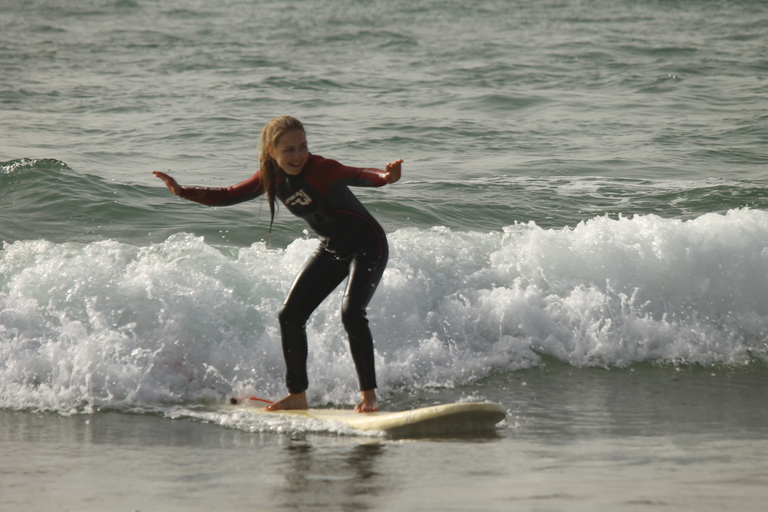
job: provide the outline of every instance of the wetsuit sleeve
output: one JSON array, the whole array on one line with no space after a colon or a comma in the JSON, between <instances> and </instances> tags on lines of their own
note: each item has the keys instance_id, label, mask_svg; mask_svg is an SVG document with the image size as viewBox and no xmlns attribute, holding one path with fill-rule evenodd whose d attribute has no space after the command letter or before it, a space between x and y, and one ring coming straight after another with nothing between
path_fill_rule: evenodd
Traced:
<instances>
[{"instance_id":1,"label":"wetsuit sleeve","mask_svg":"<svg viewBox=\"0 0 768 512\"><path fill-rule=\"evenodd\" d=\"M367 186L380 187L386 185L387 183L384 177L385 171L373 168L346 168L349 169L355 169L356 172L354 176L342 178L348 180L352 180L352 183L346 183L355 186Z\"/></svg>"},{"instance_id":2,"label":"wetsuit sleeve","mask_svg":"<svg viewBox=\"0 0 768 512\"><path fill-rule=\"evenodd\" d=\"M180 196L185 199L211 206L227 206L239 203L256 198L264 193L261 187L259 172L256 172L252 177L233 186L220 188L208 188L186 187L182 186Z\"/></svg>"},{"instance_id":3,"label":"wetsuit sleeve","mask_svg":"<svg viewBox=\"0 0 768 512\"><path fill-rule=\"evenodd\" d=\"M334 160L318 158L313 164L316 172L312 173L311 179L313 185L326 194L328 186L332 183L336 183L349 186L372 187L380 187L387 184L384 177L385 171L372 168L358 168L343 165Z\"/></svg>"}]
</instances>

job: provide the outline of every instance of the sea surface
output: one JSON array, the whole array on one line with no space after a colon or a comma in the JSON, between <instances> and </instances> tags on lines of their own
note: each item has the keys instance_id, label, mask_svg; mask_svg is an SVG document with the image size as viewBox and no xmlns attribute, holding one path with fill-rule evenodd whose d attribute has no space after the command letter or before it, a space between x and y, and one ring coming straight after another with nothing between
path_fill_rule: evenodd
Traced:
<instances>
[{"instance_id":1,"label":"sea surface","mask_svg":"<svg viewBox=\"0 0 768 512\"><path fill-rule=\"evenodd\" d=\"M329 511L763 511L768 497L768 3L756 0L370 0L222 1L176 0L0 0L0 509L103 511L306 510ZM389 233L390 262L368 310L375 341L381 407L392 410L457 401L493 401L504 405L509 417L491 434L396 440L355 433L337 426L250 417L216 408L233 395L278 399L285 393L277 313L298 269L318 243L314 234L282 208L270 236L268 206L261 200L214 209L173 197L151 171L163 170L185 185L227 187L257 171L257 137L267 120L286 113L304 121L311 152L354 166L379 167L403 157L403 180L391 186L353 190ZM358 388L339 315L340 289L318 309L308 324L310 401L314 407L352 407Z\"/></svg>"}]
</instances>

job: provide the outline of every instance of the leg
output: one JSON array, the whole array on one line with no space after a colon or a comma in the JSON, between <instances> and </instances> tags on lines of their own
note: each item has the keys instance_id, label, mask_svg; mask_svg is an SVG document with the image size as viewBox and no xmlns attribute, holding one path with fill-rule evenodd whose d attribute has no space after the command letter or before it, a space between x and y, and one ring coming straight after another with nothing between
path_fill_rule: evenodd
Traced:
<instances>
[{"instance_id":1,"label":"leg","mask_svg":"<svg viewBox=\"0 0 768 512\"><path fill-rule=\"evenodd\" d=\"M350 265L350 275L342 306L342 320L349 337L350 348L357 372L363 399L355 409L361 412L367 412L378 410L375 394L376 382L373 341L367 319L366 308L376 289L385 269L388 256L388 249L385 241L381 244L373 244L363 250L354 257Z\"/></svg>"},{"instance_id":2,"label":"leg","mask_svg":"<svg viewBox=\"0 0 768 512\"><path fill-rule=\"evenodd\" d=\"M306 361L308 352L305 325L310 315L319 305L338 285L346 277L348 270L347 263L336 260L320 247L307 262L297 277L279 314L279 318L284 357L286 364L286 383L291 394L301 394L308 388L308 380L306 370Z\"/></svg>"}]
</instances>

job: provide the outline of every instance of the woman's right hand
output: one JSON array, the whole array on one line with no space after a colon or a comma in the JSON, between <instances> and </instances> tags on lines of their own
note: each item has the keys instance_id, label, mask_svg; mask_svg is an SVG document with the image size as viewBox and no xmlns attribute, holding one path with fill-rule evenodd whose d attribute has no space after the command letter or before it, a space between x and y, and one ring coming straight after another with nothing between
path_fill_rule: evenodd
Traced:
<instances>
[{"instance_id":1,"label":"woman's right hand","mask_svg":"<svg viewBox=\"0 0 768 512\"><path fill-rule=\"evenodd\" d=\"M175 179L165 173L158 171L153 171L153 174L164 182L169 191L174 195L180 195L181 191L181 188L178 184Z\"/></svg>"}]
</instances>

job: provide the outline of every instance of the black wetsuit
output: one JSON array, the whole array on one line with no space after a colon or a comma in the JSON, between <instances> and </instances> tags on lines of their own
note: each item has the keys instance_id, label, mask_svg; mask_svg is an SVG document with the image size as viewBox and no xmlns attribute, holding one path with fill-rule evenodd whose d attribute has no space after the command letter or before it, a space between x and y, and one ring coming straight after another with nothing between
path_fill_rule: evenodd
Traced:
<instances>
[{"instance_id":1,"label":"black wetsuit","mask_svg":"<svg viewBox=\"0 0 768 512\"><path fill-rule=\"evenodd\" d=\"M300 174L293 176L280 172L276 195L291 213L305 220L320 237L320 244L298 275L279 314L283 351L286 364L286 384L291 393L302 393L308 386L306 363L308 350L305 325L310 315L329 294L349 275L342 303L342 321L349 338L349 342L359 381L361 391L376 389L373 342L366 314L366 308L382 276L388 257L387 241L383 229L349 190L348 186L381 186L386 184L381 170L349 167L311 154ZM257 197L263 193L258 171L253 177L232 187L222 188L200 188L182 187L181 197L213 206L231 205Z\"/></svg>"}]
</instances>

